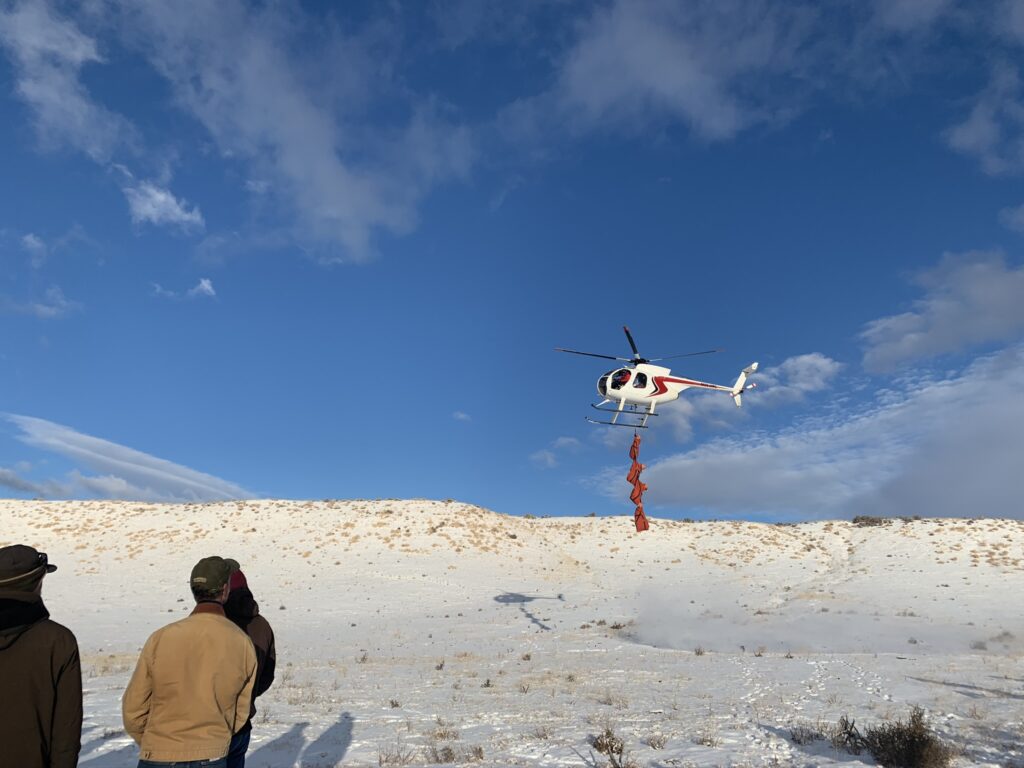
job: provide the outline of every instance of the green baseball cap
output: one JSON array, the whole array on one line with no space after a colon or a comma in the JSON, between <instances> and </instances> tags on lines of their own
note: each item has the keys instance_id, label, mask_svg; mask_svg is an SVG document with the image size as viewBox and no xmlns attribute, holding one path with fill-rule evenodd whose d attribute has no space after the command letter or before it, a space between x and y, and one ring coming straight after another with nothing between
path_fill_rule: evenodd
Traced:
<instances>
[{"instance_id":1,"label":"green baseball cap","mask_svg":"<svg viewBox=\"0 0 1024 768\"><path fill-rule=\"evenodd\" d=\"M201 559L192 569L190 580L190 585L194 588L199 588L210 591L222 589L229 582L231 570L229 564L222 558L217 555Z\"/></svg>"},{"instance_id":2,"label":"green baseball cap","mask_svg":"<svg viewBox=\"0 0 1024 768\"><path fill-rule=\"evenodd\" d=\"M223 558L229 567L230 571L232 572L240 570L240 565L238 561L232 558Z\"/></svg>"}]
</instances>

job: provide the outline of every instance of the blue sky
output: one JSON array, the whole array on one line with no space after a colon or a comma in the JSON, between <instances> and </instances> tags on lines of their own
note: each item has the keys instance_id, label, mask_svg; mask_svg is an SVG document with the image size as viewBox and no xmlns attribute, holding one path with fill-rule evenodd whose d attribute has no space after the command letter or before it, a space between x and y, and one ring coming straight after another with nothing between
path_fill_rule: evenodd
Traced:
<instances>
[{"instance_id":1,"label":"blue sky","mask_svg":"<svg viewBox=\"0 0 1024 768\"><path fill-rule=\"evenodd\" d=\"M1016 459L1024 454L1024 1L895 0L840 3L623 0L605 2L217 3L1 1L0 22L0 493L15 497L211 500L236 497L453 498L516 514L629 514L626 445L632 434L585 423L605 361L556 354L556 345L624 356L628 323L647 357L722 346L721 354L678 361L673 372L725 384L754 359L763 369L742 410L715 393L685 393L644 436L648 511L656 516L791 520L871 514L1020 516L1024 486Z\"/></svg>"}]
</instances>

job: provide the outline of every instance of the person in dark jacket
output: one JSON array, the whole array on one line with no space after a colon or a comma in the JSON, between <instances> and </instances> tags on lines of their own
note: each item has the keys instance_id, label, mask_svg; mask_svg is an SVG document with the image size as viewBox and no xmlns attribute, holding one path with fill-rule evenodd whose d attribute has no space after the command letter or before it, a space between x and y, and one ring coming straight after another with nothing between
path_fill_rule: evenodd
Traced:
<instances>
[{"instance_id":1,"label":"person in dark jacket","mask_svg":"<svg viewBox=\"0 0 1024 768\"><path fill-rule=\"evenodd\" d=\"M276 664L276 651L273 631L269 623L259 612L258 606L237 561L230 558L224 558L232 569L230 584L231 591L224 607L226 616L247 634L253 642L257 658L257 672L249 718L245 725L232 739L227 759L227 768L244 768L246 754L251 736L252 718L256 713L255 699L269 689L273 682Z\"/></svg>"},{"instance_id":2,"label":"person in dark jacket","mask_svg":"<svg viewBox=\"0 0 1024 768\"><path fill-rule=\"evenodd\" d=\"M71 631L50 619L41 597L43 576L56 570L45 554L25 545L0 547L0 713L0 764L20 768L76 768L80 749L82 718L82 691L79 653L76 639Z\"/></svg>"}]
</instances>

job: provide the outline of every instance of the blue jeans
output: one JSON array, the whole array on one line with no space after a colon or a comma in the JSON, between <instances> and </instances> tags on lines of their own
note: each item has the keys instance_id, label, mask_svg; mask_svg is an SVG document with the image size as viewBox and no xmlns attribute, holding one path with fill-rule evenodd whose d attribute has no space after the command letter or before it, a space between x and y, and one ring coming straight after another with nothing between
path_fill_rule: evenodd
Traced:
<instances>
[{"instance_id":1,"label":"blue jeans","mask_svg":"<svg viewBox=\"0 0 1024 768\"><path fill-rule=\"evenodd\" d=\"M226 759L225 768L244 768L245 760L245 756L250 742L251 732L251 723L247 723L239 732L232 737Z\"/></svg>"},{"instance_id":2,"label":"blue jeans","mask_svg":"<svg viewBox=\"0 0 1024 768\"><path fill-rule=\"evenodd\" d=\"M205 760L178 762L157 762L144 760L140 760L138 764L138 768L226 768L227 762L227 758L220 758L215 760Z\"/></svg>"}]
</instances>

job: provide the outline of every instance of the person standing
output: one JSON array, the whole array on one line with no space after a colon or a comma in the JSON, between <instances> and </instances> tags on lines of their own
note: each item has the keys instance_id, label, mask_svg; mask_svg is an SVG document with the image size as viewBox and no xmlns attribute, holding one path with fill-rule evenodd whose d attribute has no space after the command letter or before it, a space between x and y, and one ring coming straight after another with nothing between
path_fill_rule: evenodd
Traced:
<instances>
[{"instance_id":1,"label":"person standing","mask_svg":"<svg viewBox=\"0 0 1024 768\"><path fill-rule=\"evenodd\" d=\"M57 569L44 554L27 545L13 545L0 548L0 710L0 763L21 768L74 768L78 763L82 722L82 693L79 651L75 636L70 630L50 619L41 597L43 578Z\"/></svg>"},{"instance_id":2,"label":"person standing","mask_svg":"<svg viewBox=\"0 0 1024 768\"><path fill-rule=\"evenodd\" d=\"M137 666L124 694L122 705L125 730L140 746L139 768L155 768L172 764L177 768L224 768L232 736L243 727L249 717L257 663L254 647L246 634L226 618L223 606L230 593L230 567L221 557L202 558L192 570L189 584L197 605L189 616L154 632L143 647Z\"/></svg>"},{"instance_id":3,"label":"person standing","mask_svg":"<svg viewBox=\"0 0 1024 768\"><path fill-rule=\"evenodd\" d=\"M252 719L256 712L255 699L269 689L273 682L276 664L276 654L274 634L269 622L259 613L259 608L247 583L246 578L236 560L225 558L232 570L230 580L230 594L224 607L226 616L248 635L253 644L257 659L256 681L253 692L253 700L247 722L232 738L227 759L227 768L244 768L246 754L251 737Z\"/></svg>"}]
</instances>

